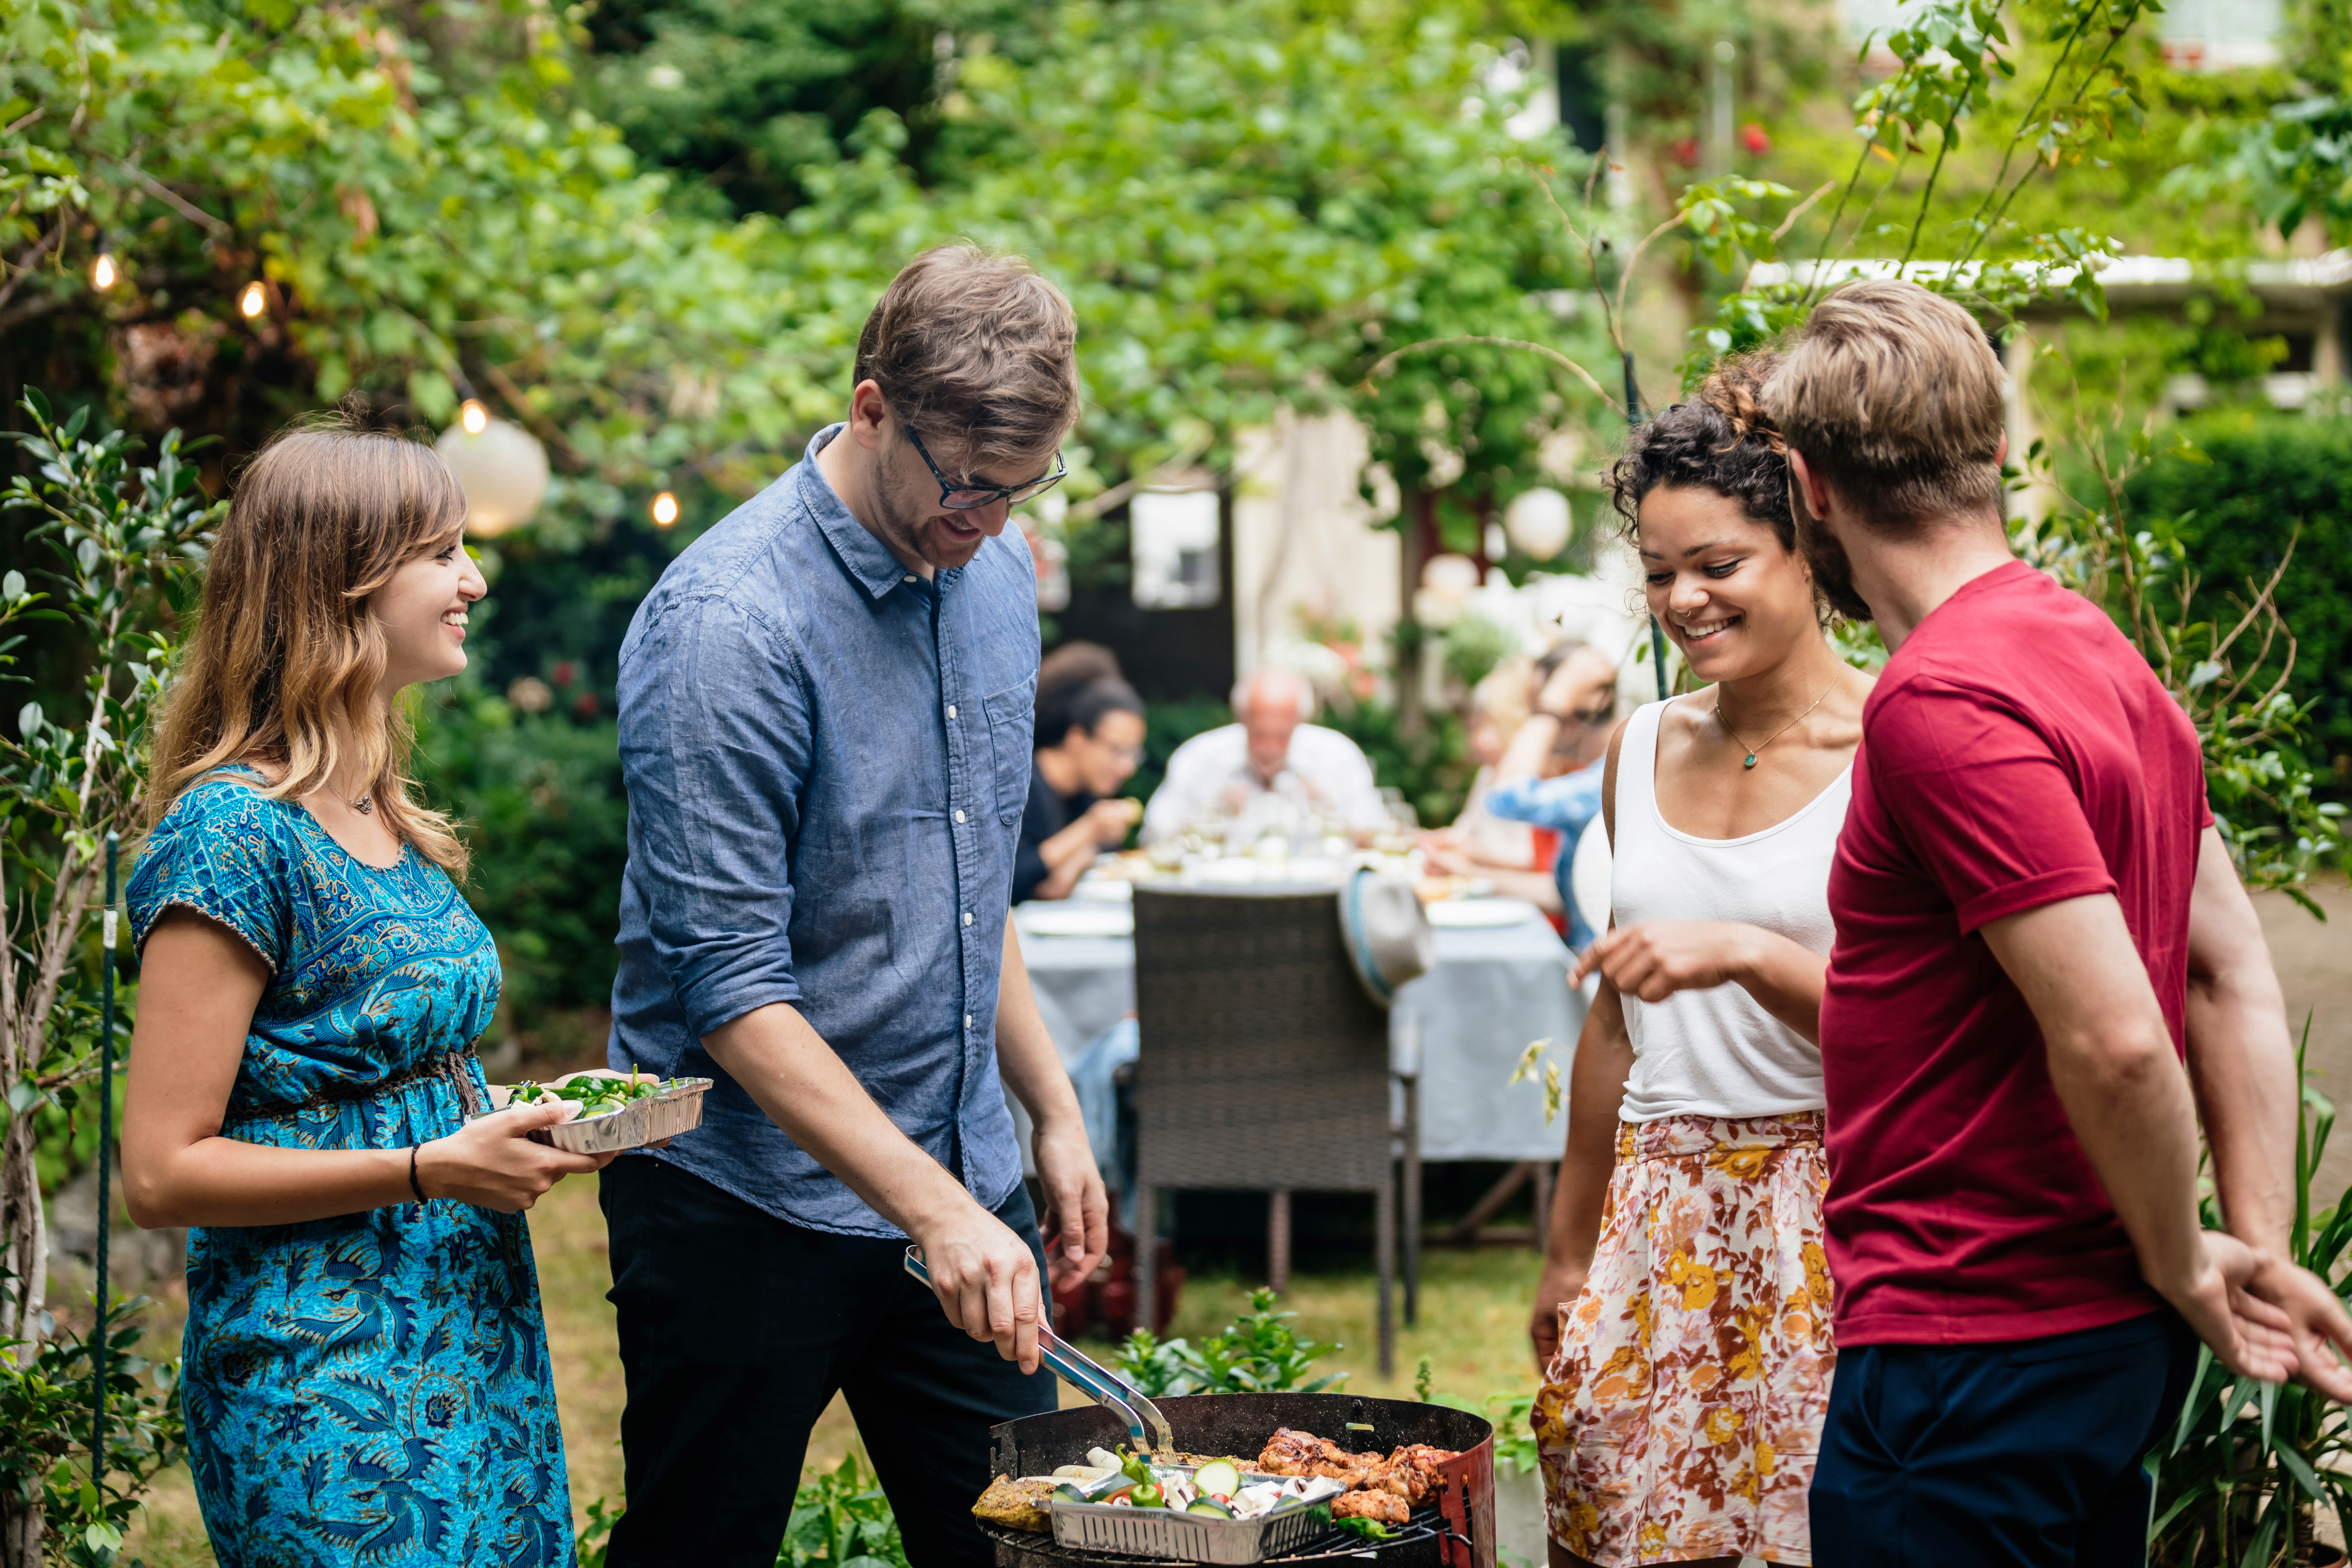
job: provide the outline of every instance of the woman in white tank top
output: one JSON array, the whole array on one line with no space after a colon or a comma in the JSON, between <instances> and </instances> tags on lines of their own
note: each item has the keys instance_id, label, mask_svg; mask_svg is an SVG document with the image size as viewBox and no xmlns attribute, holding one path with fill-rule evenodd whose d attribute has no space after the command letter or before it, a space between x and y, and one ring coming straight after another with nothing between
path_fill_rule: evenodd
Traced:
<instances>
[{"instance_id":1,"label":"woman in white tank top","mask_svg":"<svg viewBox=\"0 0 2352 1568\"><path fill-rule=\"evenodd\" d=\"M1870 679L1843 664L1822 634L1826 605L1796 547L1784 448L1759 407L1769 355L1721 366L1696 395L1638 430L1614 472L1615 502L1644 564L1648 605L1705 688L1637 710L1612 740L1603 807L1613 850L1611 928L1579 966L1602 976L1571 1067L1568 1138L1531 1331L1546 1375L1534 1416L1546 1477L1552 1565L1811 1561L1805 1504L1834 1357L1820 1202L1825 1186L1817 1015L1832 931L1825 891Z\"/></svg>"}]
</instances>

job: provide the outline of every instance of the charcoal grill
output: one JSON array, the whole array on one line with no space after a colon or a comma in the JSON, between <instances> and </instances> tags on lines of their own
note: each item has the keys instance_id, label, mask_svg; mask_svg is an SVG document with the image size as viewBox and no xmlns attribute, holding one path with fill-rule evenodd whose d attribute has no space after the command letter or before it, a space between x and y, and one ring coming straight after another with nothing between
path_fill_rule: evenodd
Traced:
<instances>
[{"instance_id":1,"label":"charcoal grill","mask_svg":"<svg viewBox=\"0 0 2352 1568\"><path fill-rule=\"evenodd\" d=\"M1344 1568L1492 1568L1496 1566L1493 1427L1482 1417L1446 1406L1338 1394L1269 1393L1197 1395L1157 1401L1180 1451L1253 1460L1278 1426L1311 1432L1350 1450L1389 1452L1401 1444L1420 1443L1458 1451L1458 1458L1441 1468L1442 1488L1391 1540L1370 1541L1336 1529L1297 1553L1269 1562ZM1045 1476L1062 1465L1083 1464L1092 1447L1118 1451L1131 1441L1121 1421L1106 1409L1088 1405L1017 1419L992 1427L992 1475ZM1167 1568L1166 1560L1136 1558L1064 1546L1048 1535L983 1523L980 1528L993 1541L997 1568Z\"/></svg>"}]
</instances>

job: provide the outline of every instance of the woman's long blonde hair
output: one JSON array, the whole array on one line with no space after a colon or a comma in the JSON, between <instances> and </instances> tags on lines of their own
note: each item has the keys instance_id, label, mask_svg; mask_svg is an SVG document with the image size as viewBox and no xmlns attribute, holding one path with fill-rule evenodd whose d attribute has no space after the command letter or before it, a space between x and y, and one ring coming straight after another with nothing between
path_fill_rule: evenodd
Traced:
<instances>
[{"instance_id":1,"label":"woman's long blonde hair","mask_svg":"<svg viewBox=\"0 0 2352 1568\"><path fill-rule=\"evenodd\" d=\"M247 763L272 775L260 793L294 801L325 786L341 763L336 719L361 751L359 772L385 826L454 877L463 879L468 854L446 818L412 799L405 770L415 738L406 713L378 698L387 654L383 630L365 601L404 563L457 539L467 513L466 497L446 464L427 446L340 415L279 433L245 468L212 550L199 616L156 726L148 802L150 828L185 789L226 766Z\"/></svg>"}]
</instances>

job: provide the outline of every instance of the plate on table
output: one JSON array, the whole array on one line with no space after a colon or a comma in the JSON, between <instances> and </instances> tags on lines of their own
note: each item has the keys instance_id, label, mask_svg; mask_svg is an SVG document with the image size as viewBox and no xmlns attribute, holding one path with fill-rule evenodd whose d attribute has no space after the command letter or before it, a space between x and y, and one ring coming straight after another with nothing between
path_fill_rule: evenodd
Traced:
<instances>
[{"instance_id":1,"label":"plate on table","mask_svg":"<svg viewBox=\"0 0 2352 1568\"><path fill-rule=\"evenodd\" d=\"M1075 886L1072 896L1075 900L1108 905L1132 903L1135 883L1129 879L1103 876L1097 873L1082 878Z\"/></svg>"},{"instance_id":2,"label":"plate on table","mask_svg":"<svg viewBox=\"0 0 2352 1568\"><path fill-rule=\"evenodd\" d=\"M1016 922L1024 936L1117 938L1133 935L1134 915L1129 906L1107 903L1047 902L1024 905Z\"/></svg>"},{"instance_id":3,"label":"plate on table","mask_svg":"<svg viewBox=\"0 0 2352 1568\"><path fill-rule=\"evenodd\" d=\"M1539 913L1534 905L1520 900L1507 898L1482 898L1442 900L1426 905L1426 912L1432 925L1439 929L1486 929L1520 925Z\"/></svg>"}]
</instances>

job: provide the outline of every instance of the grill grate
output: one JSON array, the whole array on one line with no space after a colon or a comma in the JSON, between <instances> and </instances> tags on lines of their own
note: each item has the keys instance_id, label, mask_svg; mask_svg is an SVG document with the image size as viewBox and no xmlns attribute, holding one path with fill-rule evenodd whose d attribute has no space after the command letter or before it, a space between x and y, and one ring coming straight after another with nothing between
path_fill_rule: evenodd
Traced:
<instances>
[{"instance_id":1,"label":"grill grate","mask_svg":"<svg viewBox=\"0 0 2352 1568\"><path fill-rule=\"evenodd\" d=\"M1419 1563L1438 1564L1445 1526L1440 1511L1434 1507L1420 1510L1388 1540L1370 1541L1334 1527L1322 1531L1290 1554L1265 1559L1261 1568L1277 1564L1297 1565L1326 1564L1332 1568L1348 1568L1365 1561L1378 1562L1384 1568L1409 1568ZM1051 1536L982 1521L980 1527L995 1545L997 1568L1182 1568L1177 1561L1063 1545Z\"/></svg>"},{"instance_id":2,"label":"grill grate","mask_svg":"<svg viewBox=\"0 0 2352 1568\"><path fill-rule=\"evenodd\" d=\"M1159 1400L1180 1450L1194 1455L1233 1455L1247 1461L1279 1426L1315 1432L1353 1449L1387 1451L1401 1444L1419 1442L1457 1451L1459 1457L1441 1468L1448 1485L1394 1540L1373 1542L1340 1531L1276 1562L1324 1563L1341 1568L1370 1561L1395 1568L1495 1568L1493 1427L1478 1416L1444 1405L1339 1394L1270 1393L1205 1394ZM992 1473L1016 1477L1046 1475L1060 1466L1082 1461L1091 1446L1118 1450L1127 1439L1119 1422L1101 1408L1086 1405L1017 1419L992 1427ZM1171 1559L1139 1559L1062 1547L1046 1535L992 1530L998 1568L1099 1568L1146 1561L1165 1566Z\"/></svg>"}]
</instances>

